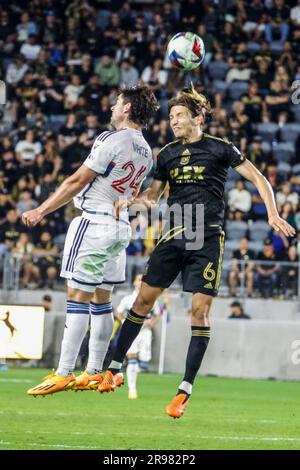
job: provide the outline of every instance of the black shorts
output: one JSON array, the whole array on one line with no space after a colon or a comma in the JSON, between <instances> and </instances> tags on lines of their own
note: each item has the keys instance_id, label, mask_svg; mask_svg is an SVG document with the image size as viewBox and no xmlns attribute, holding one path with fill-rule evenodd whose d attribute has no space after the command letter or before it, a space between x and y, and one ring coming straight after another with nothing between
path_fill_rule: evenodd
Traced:
<instances>
[{"instance_id":1,"label":"black shorts","mask_svg":"<svg viewBox=\"0 0 300 470\"><path fill-rule=\"evenodd\" d=\"M143 279L144 282L153 287L168 288L176 278L181 271L182 275L183 291L187 292L208 294L215 297L218 293L218 289L220 283L225 235L222 231L221 233L213 233L205 237L204 244L201 249L187 252L185 240L177 240L173 239L166 241L159 241L155 249L151 255L145 268Z\"/></svg>"}]
</instances>

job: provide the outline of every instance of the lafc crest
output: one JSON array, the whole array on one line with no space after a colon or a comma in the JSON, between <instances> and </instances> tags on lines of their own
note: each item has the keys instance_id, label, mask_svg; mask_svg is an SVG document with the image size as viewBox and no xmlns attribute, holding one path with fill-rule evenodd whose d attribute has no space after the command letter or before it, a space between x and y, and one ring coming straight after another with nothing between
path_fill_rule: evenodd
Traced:
<instances>
[{"instance_id":1,"label":"lafc crest","mask_svg":"<svg viewBox=\"0 0 300 470\"><path fill-rule=\"evenodd\" d=\"M190 151L187 149L185 150L184 150L181 157L180 162L181 165L185 165L188 164L190 159L191 155Z\"/></svg>"}]
</instances>

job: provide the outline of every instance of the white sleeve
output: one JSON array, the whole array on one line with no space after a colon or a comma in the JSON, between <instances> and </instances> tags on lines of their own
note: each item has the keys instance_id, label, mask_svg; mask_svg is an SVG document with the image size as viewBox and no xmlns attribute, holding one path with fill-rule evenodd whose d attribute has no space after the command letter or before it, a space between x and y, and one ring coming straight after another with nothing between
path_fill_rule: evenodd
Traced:
<instances>
[{"instance_id":1,"label":"white sleeve","mask_svg":"<svg viewBox=\"0 0 300 470\"><path fill-rule=\"evenodd\" d=\"M114 146L112 146L112 139L108 137L112 134L109 132L105 132L98 136L93 145L90 153L86 160L84 161L84 165L97 173L101 174L105 173L109 165L112 161L115 155L113 151Z\"/></svg>"}]
</instances>

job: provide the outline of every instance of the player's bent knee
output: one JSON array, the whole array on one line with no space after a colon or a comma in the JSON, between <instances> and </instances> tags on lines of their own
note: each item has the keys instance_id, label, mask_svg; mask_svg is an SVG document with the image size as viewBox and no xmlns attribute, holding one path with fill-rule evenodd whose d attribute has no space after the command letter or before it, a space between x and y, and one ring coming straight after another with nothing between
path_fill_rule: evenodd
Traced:
<instances>
[{"instance_id":1,"label":"player's bent knee","mask_svg":"<svg viewBox=\"0 0 300 470\"><path fill-rule=\"evenodd\" d=\"M152 310L155 300L153 300L141 295L138 295L138 296L132 307L133 311L139 315L143 316L147 316L148 313Z\"/></svg>"}]
</instances>

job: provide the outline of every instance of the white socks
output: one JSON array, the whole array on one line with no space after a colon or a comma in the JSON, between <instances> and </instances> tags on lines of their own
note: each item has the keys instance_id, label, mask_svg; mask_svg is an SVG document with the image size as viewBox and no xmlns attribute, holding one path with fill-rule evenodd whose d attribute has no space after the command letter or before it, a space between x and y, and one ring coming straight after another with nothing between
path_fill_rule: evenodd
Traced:
<instances>
[{"instance_id":1,"label":"white socks","mask_svg":"<svg viewBox=\"0 0 300 470\"><path fill-rule=\"evenodd\" d=\"M139 370L138 362L137 359L128 359L128 364L126 370L128 387L129 391L136 391L137 378Z\"/></svg>"},{"instance_id":2,"label":"white socks","mask_svg":"<svg viewBox=\"0 0 300 470\"><path fill-rule=\"evenodd\" d=\"M178 389L181 390L185 391L187 394L191 395L192 393L192 384L191 384L188 382L184 381L179 385Z\"/></svg>"},{"instance_id":3,"label":"white socks","mask_svg":"<svg viewBox=\"0 0 300 470\"><path fill-rule=\"evenodd\" d=\"M58 375L69 376L74 370L78 354L83 340L88 330L89 324L89 303L85 303L67 300L67 312L65 328L61 349L60 361L56 372Z\"/></svg>"},{"instance_id":4,"label":"white socks","mask_svg":"<svg viewBox=\"0 0 300 470\"><path fill-rule=\"evenodd\" d=\"M102 304L97 304L93 302L90 302L91 318L90 338L89 345L89 354L88 363L86 369L88 373L93 374L101 372L103 364L108 348L113 329L114 324L112 304L110 302Z\"/></svg>"}]
</instances>

